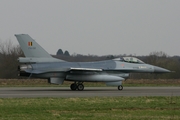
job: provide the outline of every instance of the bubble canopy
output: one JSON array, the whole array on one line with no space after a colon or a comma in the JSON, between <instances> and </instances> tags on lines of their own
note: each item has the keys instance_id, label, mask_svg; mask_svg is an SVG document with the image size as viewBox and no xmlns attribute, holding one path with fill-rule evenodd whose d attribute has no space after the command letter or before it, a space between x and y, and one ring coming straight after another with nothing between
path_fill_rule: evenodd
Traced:
<instances>
[{"instance_id":1,"label":"bubble canopy","mask_svg":"<svg viewBox=\"0 0 180 120\"><path fill-rule=\"evenodd\" d=\"M123 57L119 58L116 58L112 60L125 62L131 63L144 64L144 62L137 58L133 57Z\"/></svg>"}]
</instances>

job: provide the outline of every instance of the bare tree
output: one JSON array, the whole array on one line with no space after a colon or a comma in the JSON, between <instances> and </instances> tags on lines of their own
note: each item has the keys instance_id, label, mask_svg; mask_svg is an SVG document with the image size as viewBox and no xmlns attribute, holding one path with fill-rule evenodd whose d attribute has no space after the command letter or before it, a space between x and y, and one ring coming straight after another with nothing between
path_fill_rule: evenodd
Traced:
<instances>
[{"instance_id":1,"label":"bare tree","mask_svg":"<svg viewBox=\"0 0 180 120\"><path fill-rule=\"evenodd\" d=\"M0 52L1 56L0 57L1 57L0 62L0 77L3 78L17 78L18 71L17 73L18 60L17 62L18 57L23 56L23 53L19 45L13 45L11 40L7 40L9 41L3 42L1 40L0 45Z\"/></svg>"}]
</instances>

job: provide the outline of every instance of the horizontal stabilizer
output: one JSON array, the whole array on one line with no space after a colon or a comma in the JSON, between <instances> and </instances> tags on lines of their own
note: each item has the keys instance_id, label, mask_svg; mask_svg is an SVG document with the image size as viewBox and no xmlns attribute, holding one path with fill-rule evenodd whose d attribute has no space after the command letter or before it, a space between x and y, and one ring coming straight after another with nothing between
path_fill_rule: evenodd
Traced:
<instances>
[{"instance_id":1,"label":"horizontal stabilizer","mask_svg":"<svg viewBox=\"0 0 180 120\"><path fill-rule=\"evenodd\" d=\"M26 70L24 71L28 73L39 74L44 73L44 71L36 70Z\"/></svg>"}]
</instances>

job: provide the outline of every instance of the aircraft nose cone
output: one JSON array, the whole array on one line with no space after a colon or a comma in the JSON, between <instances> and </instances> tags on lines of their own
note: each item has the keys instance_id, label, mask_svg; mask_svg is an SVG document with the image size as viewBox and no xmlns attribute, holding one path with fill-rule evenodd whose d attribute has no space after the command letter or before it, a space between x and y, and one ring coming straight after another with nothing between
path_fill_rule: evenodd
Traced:
<instances>
[{"instance_id":1,"label":"aircraft nose cone","mask_svg":"<svg viewBox=\"0 0 180 120\"><path fill-rule=\"evenodd\" d=\"M160 67L154 66L154 73L167 73L172 72L168 70Z\"/></svg>"}]
</instances>

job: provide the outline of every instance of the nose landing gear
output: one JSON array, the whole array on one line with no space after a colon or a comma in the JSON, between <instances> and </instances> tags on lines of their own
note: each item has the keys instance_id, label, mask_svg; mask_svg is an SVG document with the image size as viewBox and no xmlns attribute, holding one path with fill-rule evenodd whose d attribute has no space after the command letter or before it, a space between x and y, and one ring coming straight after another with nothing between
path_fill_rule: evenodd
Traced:
<instances>
[{"instance_id":1,"label":"nose landing gear","mask_svg":"<svg viewBox=\"0 0 180 120\"><path fill-rule=\"evenodd\" d=\"M123 90L123 86L121 85L119 85L118 88L118 90Z\"/></svg>"}]
</instances>

